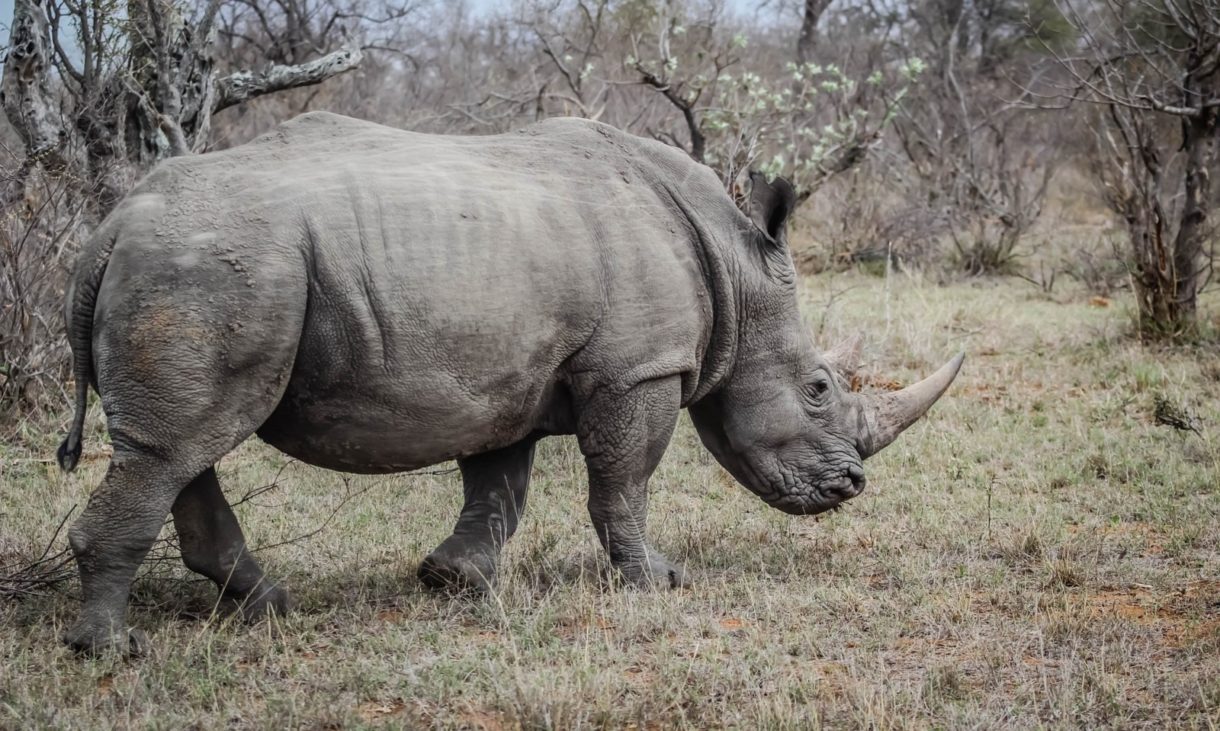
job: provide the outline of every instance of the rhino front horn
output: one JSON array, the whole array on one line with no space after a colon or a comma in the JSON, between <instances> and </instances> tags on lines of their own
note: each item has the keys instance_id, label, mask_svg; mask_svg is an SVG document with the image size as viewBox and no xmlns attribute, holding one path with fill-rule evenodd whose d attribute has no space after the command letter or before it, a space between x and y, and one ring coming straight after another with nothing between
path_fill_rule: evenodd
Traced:
<instances>
[{"instance_id":1,"label":"rhino front horn","mask_svg":"<svg viewBox=\"0 0 1220 731\"><path fill-rule=\"evenodd\" d=\"M882 450L896 439L899 434L916 421L936 402L954 380L964 360L964 353L960 353L926 379L893 393L863 397L862 433L858 441L858 450L862 458L866 458Z\"/></svg>"}]
</instances>

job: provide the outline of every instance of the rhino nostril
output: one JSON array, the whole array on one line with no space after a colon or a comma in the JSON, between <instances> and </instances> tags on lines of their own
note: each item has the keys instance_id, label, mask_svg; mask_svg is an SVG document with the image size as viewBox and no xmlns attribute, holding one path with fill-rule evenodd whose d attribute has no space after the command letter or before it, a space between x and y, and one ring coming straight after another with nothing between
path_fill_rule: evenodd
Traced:
<instances>
[{"instance_id":1,"label":"rhino nostril","mask_svg":"<svg viewBox=\"0 0 1220 731\"><path fill-rule=\"evenodd\" d=\"M852 465L847 468L846 475L851 481L857 493L861 492L864 488L866 484L866 480L864 471L862 465Z\"/></svg>"}]
</instances>

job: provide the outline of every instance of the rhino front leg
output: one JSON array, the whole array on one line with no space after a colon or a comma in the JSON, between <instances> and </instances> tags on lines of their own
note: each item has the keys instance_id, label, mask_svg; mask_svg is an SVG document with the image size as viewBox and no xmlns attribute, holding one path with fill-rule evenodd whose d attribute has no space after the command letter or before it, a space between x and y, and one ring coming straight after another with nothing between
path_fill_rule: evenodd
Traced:
<instances>
[{"instance_id":1,"label":"rhino front leg","mask_svg":"<svg viewBox=\"0 0 1220 731\"><path fill-rule=\"evenodd\" d=\"M220 590L223 607L240 612L246 621L255 621L273 612L282 615L290 608L288 593L267 579L258 563L249 552L240 526L219 485L214 467L209 467L189 484L178 496L172 507L172 513L180 544L183 561L188 568L212 580Z\"/></svg>"},{"instance_id":2,"label":"rhino front leg","mask_svg":"<svg viewBox=\"0 0 1220 731\"><path fill-rule=\"evenodd\" d=\"M680 407L680 380L676 377L639 384L625 392L598 392L582 407L579 419L578 437L587 465L590 483L588 507L594 528L613 565L627 581L639 587L677 588L686 585L684 571L650 548L645 538L649 478L660 461L672 435Z\"/></svg>"},{"instance_id":3,"label":"rhino front leg","mask_svg":"<svg viewBox=\"0 0 1220 731\"><path fill-rule=\"evenodd\" d=\"M465 503L452 535L423 560L418 572L419 579L430 588L441 590L487 592L494 583L500 551L506 541L515 533L520 518L524 511L536 440L531 438L505 448L458 460L463 480Z\"/></svg>"}]
</instances>

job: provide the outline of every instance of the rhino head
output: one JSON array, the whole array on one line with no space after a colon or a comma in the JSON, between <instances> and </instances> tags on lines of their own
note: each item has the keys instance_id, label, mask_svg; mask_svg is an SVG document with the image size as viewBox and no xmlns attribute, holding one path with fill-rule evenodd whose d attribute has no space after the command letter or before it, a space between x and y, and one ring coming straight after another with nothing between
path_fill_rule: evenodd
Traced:
<instances>
[{"instance_id":1,"label":"rhino head","mask_svg":"<svg viewBox=\"0 0 1220 731\"><path fill-rule=\"evenodd\" d=\"M747 233L746 260L739 268L738 340L732 368L718 388L688 409L703 443L727 471L771 506L792 514L818 514L862 493L866 482L862 461L891 444L902 431L918 420L949 387L965 358L960 353L931 376L900 391L879 395L853 393L837 368L852 348L819 354L799 315L795 285L795 269L786 243L786 221L796 202L792 186L780 178L770 183L755 173L748 208L754 224Z\"/></svg>"}]
</instances>

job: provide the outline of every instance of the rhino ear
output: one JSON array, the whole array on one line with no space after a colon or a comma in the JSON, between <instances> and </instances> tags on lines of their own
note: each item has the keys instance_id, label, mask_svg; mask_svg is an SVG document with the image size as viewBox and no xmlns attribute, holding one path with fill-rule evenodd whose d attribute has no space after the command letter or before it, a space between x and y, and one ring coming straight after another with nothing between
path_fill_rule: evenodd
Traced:
<instances>
[{"instance_id":1,"label":"rhino ear","mask_svg":"<svg viewBox=\"0 0 1220 731\"><path fill-rule=\"evenodd\" d=\"M749 197L748 214L758 228L766 234L771 241L783 243L786 239L785 230L786 223L796 204L796 195L793 186L786 180L778 176L768 183L765 175L756 171L750 171L751 187Z\"/></svg>"}]
</instances>

